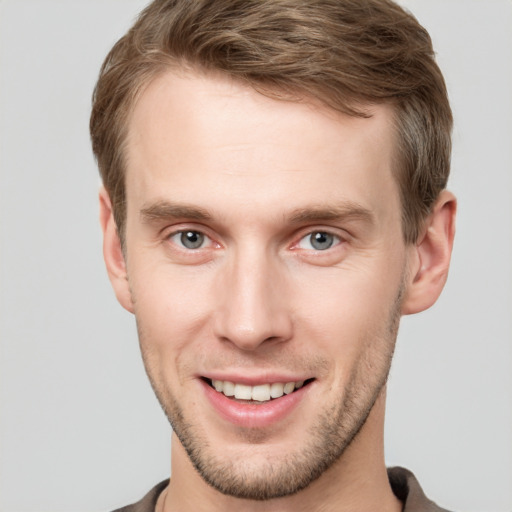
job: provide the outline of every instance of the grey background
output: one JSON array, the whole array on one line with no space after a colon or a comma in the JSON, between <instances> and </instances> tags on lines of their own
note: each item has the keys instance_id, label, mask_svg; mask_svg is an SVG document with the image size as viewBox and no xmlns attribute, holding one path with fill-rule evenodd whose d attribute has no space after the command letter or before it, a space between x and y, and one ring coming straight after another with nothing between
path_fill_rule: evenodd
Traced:
<instances>
[{"instance_id":1,"label":"grey background","mask_svg":"<svg viewBox=\"0 0 512 512\"><path fill-rule=\"evenodd\" d=\"M97 217L98 176L90 150L87 129L91 93L100 65L109 48L128 27L145 2L140 0L0 0L0 510L4 512L106 511L139 498L169 472L169 428L146 381L138 350L133 319L117 304L109 286L101 257L101 240ZM456 119L451 189L459 196L458 230L450 280L438 304L427 312L404 320L390 382L386 437L388 463L413 468L428 495L448 508L470 512L503 512L512 510L512 29L512 3L507 0L410 0L405 3L431 32L449 88Z\"/></svg>"}]
</instances>

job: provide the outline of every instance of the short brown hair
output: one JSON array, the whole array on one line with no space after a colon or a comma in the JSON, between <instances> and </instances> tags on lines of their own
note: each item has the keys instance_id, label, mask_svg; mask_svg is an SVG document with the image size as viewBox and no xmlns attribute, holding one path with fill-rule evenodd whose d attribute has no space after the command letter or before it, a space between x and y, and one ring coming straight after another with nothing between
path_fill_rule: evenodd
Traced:
<instances>
[{"instance_id":1,"label":"short brown hair","mask_svg":"<svg viewBox=\"0 0 512 512\"><path fill-rule=\"evenodd\" d=\"M190 66L206 70L218 70L268 95L290 99L313 98L338 111L355 116L367 116L365 106L386 102L394 106L397 137L395 170L401 198L404 240L408 243L416 242L423 224L441 190L446 187L450 165L452 116L443 77L435 61L431 40L427 32L412 15L390 0L154 0L140 15L133 27L114 46L104 61L94 93L90 128L93 148L104 184L112 201L116 224L122 239L126 214L124 172L124 148L131 111L137 98L153 78L174 67Z\"/></svg>"}]
</instances>

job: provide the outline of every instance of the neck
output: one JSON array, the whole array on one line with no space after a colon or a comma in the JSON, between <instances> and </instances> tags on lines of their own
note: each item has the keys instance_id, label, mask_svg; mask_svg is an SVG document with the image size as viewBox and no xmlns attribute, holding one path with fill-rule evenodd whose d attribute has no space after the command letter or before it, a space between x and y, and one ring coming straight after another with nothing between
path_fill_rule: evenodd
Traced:
<instances>
[{"instance_id":1,"label":"neck","mask_svg":"<svg viewBox=\"0 0 512 512\"><path fill-rule=\"evenodd\" d=\"M361 430L344 452L341 458L305 489L293 495L265 501L256 501L236 498L222 494L204 482L193 466L177 437L173 433L172 448L172 478L168 488L162 494L156 510L166 512L178 510L184 512L221 512L231 511L254 512L298 512L314 510L325 512L366 512L370 510L378 510L382 512L398 512L402 510L402 504L393 494L388 479L384 460L383 439L385 396L385 390L383 390Z\"/></svg>"}]
</instances>

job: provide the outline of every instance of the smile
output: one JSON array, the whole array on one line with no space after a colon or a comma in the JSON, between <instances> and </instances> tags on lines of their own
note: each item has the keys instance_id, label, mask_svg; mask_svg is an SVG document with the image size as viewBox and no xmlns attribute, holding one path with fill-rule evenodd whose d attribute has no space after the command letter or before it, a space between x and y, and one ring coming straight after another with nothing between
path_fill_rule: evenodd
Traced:
<instances>
[{"instance_id":1,"label":"smile","mask_svg":"<svg viewBox=\"0 0 512 512\"><path fill-rule=\"evenodd\" d=\"M308 403L306 398L314 387L316 382L316 378L309 378L302 380L290 380L292 379L276 376L267 382L255 380L251 381L245 377L236 378L234 375L231 379L223 380L204 376L199 379L206 398L215 411L221 418L238 427L249 428L266 428L277 424L290 414L304 402Z\"/></svg>"},{"instance_id":2,"label":"smile","mask_svg":"<svg viewBox=\"0 0 512 512\"><path fill-rule=\"evenodd\" d=\"M218 392L229 398L233 398L239 400L244 400L260 402L266 402L290 394L308 384L312 379L306 381L298 381L283 383L269 383L253 386L229 381L215 380L210 380L209 384Z\"/></svg>"}]
</instances>

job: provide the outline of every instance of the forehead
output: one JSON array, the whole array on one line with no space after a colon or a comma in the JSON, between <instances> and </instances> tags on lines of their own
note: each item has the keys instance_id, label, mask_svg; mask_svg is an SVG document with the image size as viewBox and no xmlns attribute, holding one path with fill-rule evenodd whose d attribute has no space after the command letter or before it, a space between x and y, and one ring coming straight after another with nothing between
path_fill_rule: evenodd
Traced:
<instances>
[{"instance_id":1,"label":"forehead","mask_svg":"<svg viewBox=\"0 0 512 512\"><path fill-rule=\"evenodd\" d=\"M126 181L128 205L140 208L150 202L172 199L190 203L200 202L201 206L219 208L219 199L230 199L230 204L242 208L258 204L274 208L302 208L307 203L355 201L379 215L379 209L391 205L397 206L398 191L392 175L394 137L391 108L385 105L372 106L370 118L357 118L334 112L314 102L296 102L272 99L224 76L185 72L168 72L151 82L135 106L131 117L127 142L127 170Z\"/></svg>"}]
</instances>

